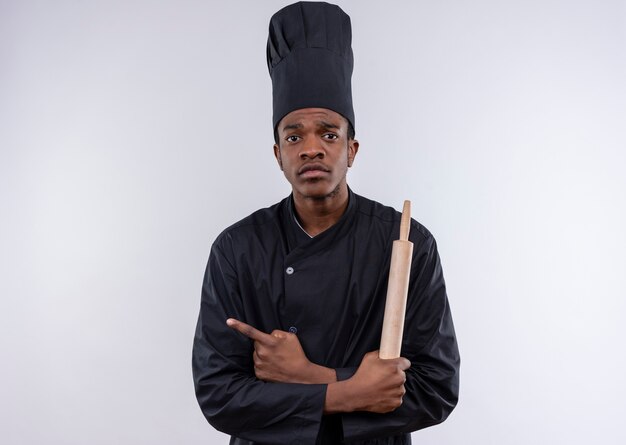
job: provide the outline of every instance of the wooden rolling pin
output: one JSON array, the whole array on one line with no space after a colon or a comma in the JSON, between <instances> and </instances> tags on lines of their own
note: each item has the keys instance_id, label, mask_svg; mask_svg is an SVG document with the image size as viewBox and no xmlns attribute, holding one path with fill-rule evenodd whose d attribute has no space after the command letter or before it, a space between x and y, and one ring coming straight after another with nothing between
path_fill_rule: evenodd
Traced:
<instances>
[{"instance_id":1,"label":"wooden rolling pin","mask_svg":"<svg viewBox=\"0 0 626 445\"><path fill-rule=\"evenodd\" d=\"M411 220L410 213L410 201L405 199L400 226L400 239L393 242L389 277L379 355L380 359L390 359L400 357L408 291L412 256L413 244L408 240Z\"/></svg>"}]
</instances>

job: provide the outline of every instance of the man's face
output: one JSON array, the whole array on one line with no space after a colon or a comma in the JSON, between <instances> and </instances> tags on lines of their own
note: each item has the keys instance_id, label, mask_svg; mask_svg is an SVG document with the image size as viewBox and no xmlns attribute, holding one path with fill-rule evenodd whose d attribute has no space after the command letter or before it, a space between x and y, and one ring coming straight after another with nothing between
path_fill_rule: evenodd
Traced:
<instances>
[{"instance_id":1,"label":"man's face","mask_svg":"<svg viewBox=\"0 0 626 445\"><path fill-rule=\"evenodd\" d=\"M347 189L346 182L347 169L351 166L358 150L358 141L348 139L348 122L343 116L331 110L320 108L307 108L293 111L284 117L278 124L278 145L274 145L274 152L279 165L292 187L294 194L301 198L320 199L334 196Z\"/></svg>"}]
</instances>

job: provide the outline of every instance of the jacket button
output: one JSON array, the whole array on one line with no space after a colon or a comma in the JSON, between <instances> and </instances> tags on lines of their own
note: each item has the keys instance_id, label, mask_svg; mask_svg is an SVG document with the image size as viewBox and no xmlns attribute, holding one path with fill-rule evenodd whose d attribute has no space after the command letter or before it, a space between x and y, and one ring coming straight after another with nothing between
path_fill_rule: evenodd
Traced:
<instances>
[{"instance_id":1,"label":"jacket button","mask_svg":"<svg viewBox=\"0 0 626 445\"><path fill-rule=\"evenodd\" d=\"M297 334L297 330L298 331L296 327L293 326L289 328L289 332L295 334Z\"/></svg>"},{"instance_id":2,"label":"jacket button","mask_svg":"<svg viewBox=\"0 0 626 445\"><path fill-rule=\"evenodd\" d=\"M293 274L294 273L294 269L291 267L287 267L286 269L286 273L289 275Z\"/></svg>"}]
</instances>

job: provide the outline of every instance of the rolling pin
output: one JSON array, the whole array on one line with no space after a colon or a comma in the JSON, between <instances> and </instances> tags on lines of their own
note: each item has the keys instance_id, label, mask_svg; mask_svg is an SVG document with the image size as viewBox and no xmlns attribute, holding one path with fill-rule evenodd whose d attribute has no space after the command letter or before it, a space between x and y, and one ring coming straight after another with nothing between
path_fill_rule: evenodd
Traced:
<instances>
[{"instance_id":1,"label":"rolling pin","mask_svg":"<svg viewBox=\"0 0 626 445\"><path fill-rule=\"evenodd\" d=\"M413 243L408 240L410 228L410 201L405 200L400 225L400 238L393 242L384 317L379 354L380 359L390 359L400 357L405 316L413 247Z\"/></svg>"}]
</instances>

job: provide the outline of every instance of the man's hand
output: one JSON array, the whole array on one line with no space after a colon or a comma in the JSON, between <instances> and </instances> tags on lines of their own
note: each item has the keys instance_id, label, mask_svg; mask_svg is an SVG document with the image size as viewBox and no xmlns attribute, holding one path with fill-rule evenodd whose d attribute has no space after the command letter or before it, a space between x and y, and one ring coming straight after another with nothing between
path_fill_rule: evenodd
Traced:
<instances>
[{"instance_id":1,"label":"man's hand","mask_svg":"<svg viewBox=\"0 0 626 445\"><path fill-rule=\"evenodd\" d=\"M304 352L298 338L295 334L275 329L271 334L264 333L245 323L231 318L226 321L227 325L254 341L254 350L253 357L255 374L258 379L269 382L298 383L331 383L336 381L336 374L334 370L317 365L309 361Z\"/></svg>"},{"instance_id":2,"label":"man's hand","mask_svg":"<svg viewBox=\"0 0 626 445\"><path fill-rule=\"evenodd\" d=\"M380 359L377 350L366 354L355 374L349 380L329 385L326 398L325 413L360 411L366 411L378 413L390 412L398 408L402 403L402 399L405 393L404 384L406 380L405 372L411 365L410 361L405 358L389 359Z\"/></svg>"}]
</instances>

